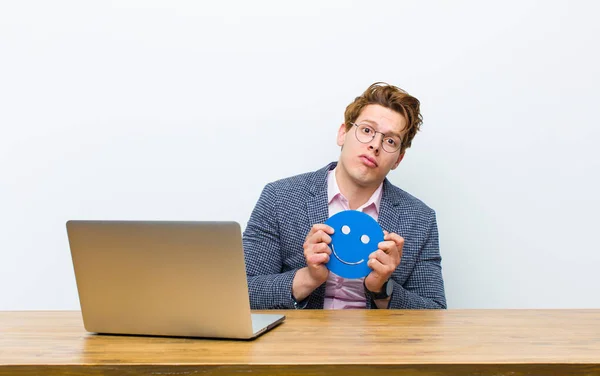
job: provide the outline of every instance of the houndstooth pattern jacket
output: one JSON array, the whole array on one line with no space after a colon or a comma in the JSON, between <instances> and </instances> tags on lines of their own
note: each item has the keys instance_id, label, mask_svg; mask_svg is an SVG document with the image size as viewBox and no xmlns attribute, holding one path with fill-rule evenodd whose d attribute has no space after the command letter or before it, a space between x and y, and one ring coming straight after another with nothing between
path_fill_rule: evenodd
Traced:
<instances>
[{"instance_id":1,"label":"houndstooth pattern jacket","mask_svg":"<svg viewBox=\"0 0 600 376\"><path fill-rule=\"evenodd\" d=\"M253 211L243 235L243 241L251 309L291 309L295 307L291 292L293 279L297 270L306 266L303 250L303 242L313 224L324 223L328 218L327 185L327 172L335 167L337 163L332 163L319 170L276 181L265 186ZM425 309L446 308L446 304L438 241L438 233L435 212L419 200L393 185L385 178L378 218L378 222L384 230L397 233L405 239L400 266L392 273L393 293L388 307L400 309ZM325 291L325 282L307 298L306 309L323 309ZM372 300L367 299L366 308L377 308Z\"/></svg>"}]
</instances>

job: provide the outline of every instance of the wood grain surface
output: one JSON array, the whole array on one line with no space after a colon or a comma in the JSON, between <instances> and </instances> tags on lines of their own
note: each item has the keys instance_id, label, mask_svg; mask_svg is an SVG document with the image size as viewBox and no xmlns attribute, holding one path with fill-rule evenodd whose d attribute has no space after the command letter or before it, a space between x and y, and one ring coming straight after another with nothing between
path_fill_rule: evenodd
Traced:
<instances>
[{"instance_id":1,"label":"wood grain surface","mask_svg":"<svg viewBox=\"0 0 600 376\"><path fill-rule=\"evenodd\" d=\"M283 313L288 317L283 324L252 341L132 336L98 335L84 332L80 311L44 311L0 312L0 375L17 375L60 374L123 375L156 374L168 375L275 374L319 375L332 374L348 375L369 374L473 375L498 374L524 375L563 374L600 375L600 310L350 310L346 311L307 310L303 311L264 311L270 313Z\"/></svg>"}]
</instances>

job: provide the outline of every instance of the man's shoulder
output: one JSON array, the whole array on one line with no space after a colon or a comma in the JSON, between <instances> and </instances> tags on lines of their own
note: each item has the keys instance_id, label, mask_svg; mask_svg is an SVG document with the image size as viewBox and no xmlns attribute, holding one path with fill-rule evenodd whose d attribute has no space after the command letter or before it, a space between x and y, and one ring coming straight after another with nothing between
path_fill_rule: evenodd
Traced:
<instances>
[{"instance_id":1,"label":"man's shoulder","mask_svg":"<svg viewBox=\"0 0 600 376\"><path fill-rule=\"evenodd\" d=\"M314 171L312 172L308 172L288 177L277 180L269 183L268 185L276 189L293 189L302 187L306 187L307 183L313 180L315 173Z\"/></svg>"},{"instance_id":2,"label":"man's shoulder","mask_svg":"<svg viewBox=\"0 0 600 376\"><path fill-rule=\"evenodd\" d=\"M317 189L326 182L326 174L331 165L328 165L318 170L299 174L284 178L268 183L266 188L274 193L281 193L293 191L296 192L312 192Z\"/></svg>"},{"instance_id":3,"label":"man's shoulder","mask_svg":"<svg viewBox=\"0 0 600 376\"><path fill-rule=\"evenodd\" d=\"M395 204L405 209L429 215L434 213L434 210L426 204L420 199L407 192L395 185L390 182L386 178L386 182L384 185L388 198Z\"/></svg>"}]
</instances>

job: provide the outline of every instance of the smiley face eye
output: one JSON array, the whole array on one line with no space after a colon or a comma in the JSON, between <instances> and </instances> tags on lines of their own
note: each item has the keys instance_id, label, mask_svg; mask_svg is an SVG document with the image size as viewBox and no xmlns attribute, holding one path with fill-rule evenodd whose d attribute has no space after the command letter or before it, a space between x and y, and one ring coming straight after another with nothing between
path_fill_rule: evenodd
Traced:
<instances>
[{"instance_id":1,"label":"smiley face eye","mask_svg":"<svg viewBox=\"0 0 600 376\"><path fill-rule=\"evenodd\" d=\"M341 228L343 234L348 235L350 232L350 227L346 225L342 226L342 230Z\"/></svg>"},{"instance_id":2,"label":"smiley face eye","mask_svg":"<svg viewBox=\"0 0 600 376\"><path fill-rule=\"evenodd\" d=\"M368 244L370 240L369 236L366 235L366 234L361 236L361 242L364 244Z\"/></svg>"}]
</instances>

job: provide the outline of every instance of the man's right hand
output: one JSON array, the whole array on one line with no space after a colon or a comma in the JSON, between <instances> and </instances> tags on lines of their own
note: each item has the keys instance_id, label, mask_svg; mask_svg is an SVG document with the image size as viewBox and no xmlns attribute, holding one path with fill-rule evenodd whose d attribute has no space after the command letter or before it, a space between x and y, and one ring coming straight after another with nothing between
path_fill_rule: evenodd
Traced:
<instances>
[{"instance_id":1,"label":"man's right hand","mask_svg":"<svg viewBox=\"0 0 600 376\"><path fill-rule=\"evenodd\" d=\"M307 265L307 267L298 270L295 276L292 287L292 294L297 301L303 300L315 290L319 286L326 281L329 275L329 270L325 265L329 260L331 251L328 245L331 243L331 236L334 232L333 228L324 224L314 224L307 236L303 245L304 255Z\"/></svg>"},{"instance_id":2,"label":"man's right hand","mask_svg":"<svg viewBox=\"0 0 600 376\"><path fill-rule=\"evenodd\" d=\"M312 227L307 236L303 245L304 250L304 254L308 268L309 273L311 277L318 286L325 282L328 279L329 271L325 265L329 260L331 252L329 245L331 243L331 239L330 235L334 234L334 229L328 225L322 224L315 224Z\"/></svg>"}]
</instances>

